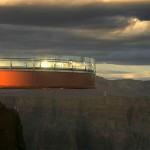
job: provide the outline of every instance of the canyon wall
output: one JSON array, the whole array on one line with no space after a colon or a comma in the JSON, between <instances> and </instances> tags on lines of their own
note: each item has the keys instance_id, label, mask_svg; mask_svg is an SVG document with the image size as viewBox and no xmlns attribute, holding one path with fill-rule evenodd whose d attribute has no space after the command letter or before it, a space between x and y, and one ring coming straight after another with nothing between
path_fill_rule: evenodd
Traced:
<instances>
[{"instance_id":1,"label":"canyon wall","mask_svg":"<svg viewBox=\"0 0 150 150\"><path fill-rule=\"evenodd\" d=\"M89 93L84 93L84 89L82 96L78 96L77 91L74 94L70 95L71 90L52 90L48 93L38 94L41 92L37 89L36 92L27 92L23 95L18 92L18 95L14 94L1 94L0 101L4 103L8 107L15 108L19 113L23 125L23 129L25 141L28 150L38 150L59 149L63 150L72 149L76 150L80 149L93 150L135 150L150 150L150 97L132 97L110 96L101 96L96 94L94 95L88 96Z\"/></svg>"}]
</instances>

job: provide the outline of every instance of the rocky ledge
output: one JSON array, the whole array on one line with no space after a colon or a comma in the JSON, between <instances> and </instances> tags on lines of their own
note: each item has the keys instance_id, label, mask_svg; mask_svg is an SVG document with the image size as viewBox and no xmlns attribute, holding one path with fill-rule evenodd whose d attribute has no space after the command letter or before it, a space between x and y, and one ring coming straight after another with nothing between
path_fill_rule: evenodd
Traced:
<instances>
[{"instance_id":1,"label":"rocky ledge","mask_svg":"<svg viewBox=\"0 0 150 150\"><path fill-rule=\"evenodd\" d=\"M26 149L24 140L23 138L22 127L20 119L18 112L14 109L10 109L5 107L5 105L0 102L0 150L24 150Z\"/></svg>"}]
</instances>

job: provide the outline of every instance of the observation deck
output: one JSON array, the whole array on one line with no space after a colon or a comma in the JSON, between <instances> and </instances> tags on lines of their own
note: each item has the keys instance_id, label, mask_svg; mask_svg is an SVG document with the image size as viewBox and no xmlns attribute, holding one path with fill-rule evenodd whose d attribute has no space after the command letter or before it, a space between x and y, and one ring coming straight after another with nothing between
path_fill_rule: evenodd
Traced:
<instances>
[{"instance_id":1,"label":"observation deck","mask_svg":"<svg viewBox=\"0 0 150 150\"><path fill-rule=\"evenodd\" d=\"M96 71L95 66L95 62L93 58L74 56L65 56L61 55L61 56L56 55L42 56L33 56L29 55L31 56L23 56L25 57L18 56L0 57L0 88L43 88L41 87L50 88L94 88L95 86L95 73Z\"/></svg>"}]
</instances>

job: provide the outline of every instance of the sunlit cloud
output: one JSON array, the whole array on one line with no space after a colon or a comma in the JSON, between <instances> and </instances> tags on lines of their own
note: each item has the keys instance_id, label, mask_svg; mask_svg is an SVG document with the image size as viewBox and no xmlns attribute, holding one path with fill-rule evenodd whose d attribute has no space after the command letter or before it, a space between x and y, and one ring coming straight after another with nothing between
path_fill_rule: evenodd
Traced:
<instances>
[{"instance_id":1,"label":"sunlit cloud","mask_svg":"<svg viewBox=\"0 0 150 150\"><path fill-rule=\"evenodd\" d=\"M41 0L43 1L39 0L12 0L14 1L10 0L1 0L0 3L1 6L7 6L22 5L45 5L43 4L50 5L74 5L87 4L95 2L97 2L97 0L81 0L83 1L79 0L74 0L70 1L66 0Z\"/></svg>"},{"instance_id":2,"label":"sunlit cloud","mask_svg":"<svg viewBox=\"0 0 150 150\"><path fill-rule=\"evenodd\" d=\"M100 76L101 76L108 79L129 79L146 80L150 80L150 67L148 66L129 65L122 65L106 64L98 64L96 65L97 71L97 75Z\"/></svg>"},{"instance_id":3,"label":"sunlit cloud","mask_svg":"<svg viewBox=\"0 0 150 150\"><path fill-rule=\"evenodd\" d=\"M150 21L142 21L137 18L131 18L130 20L129 18L130 25L124 29L122 30L115 31L113 34L115 34L117 38L117 34L119 37L121 36L125 37L126 35L126 37L141 35L141 34L149 32L150 26Z\"/></svg>"},{"instance_id":4,"label":"sunlit cloud","mask_svg":"<svg viewBox=\"0 0 150 150\"><path fill-rule=\"evenodd\" d=\"M42 4L51 5L67 5L65 6L70 5L80 5L94 3L118 3L116 2L120 3L124 3L128 2L126 3L137 2L149 2L149 0L70 0L72 1L64 0L41 0L43 1L39 0L1 0L0 2L0 6L7 6L22 5L44 5Z\"/></svg>"},{"instance_id":5,"label":"sunlit cloud","mask_svg":"<svg viewBox=\"0 0 150 150\"><path fill-rule=\"evenodd\" d=\"M101 39L106 40L120 40L125 39L123 40L130 38L139 36L145 34L150 34L150 21L142 21L137 18L126 18L129 25L127 27L123 28L118 28L109 30L104 28L92 29L75 29L74 32L76 34L78 34L86 36L93 37L93 38L101 40ZM125 17L116 17L120 22L126 19L125 18Z\"/></svg>"},{"instance_id":6,"label":"sunlit cloud","mask_svg":"<svg viewBox=\"0 0 150 150\"><path fill-rule=\"evenodd\" d=\"M132 73L118 74L112 74L108 75L104 74L102 75L109 79L129 79L144 80L150 80L150 74L149 76L150 72L149 70L149 72L147 71L140 73Z\"/></svg>"},{"instance_id":7,"label":"sunlit cloud","mask_svg":"<svg viewBox=\"0 0 150 150\"><path fill-rule=\"evenodd\" d=\"M127 3L134 2L149 2L149 0L98 0L96 1L103 2L123 2L121 3L129 2Z\"/></svg>"},{"instance_id":8,"label":"sunlit cloud","mask_svg":"<svg viewBox=\"0 0 150 150\"><path fill-rule=\"evenodd\" d=\"M137 18L129 18L128 20L129 24L130 25L125 28L119 29L112 31L108 31L107 35L106 33L105 36L103 38L103 39L107 39L118 40L126 39L139 36L145 34L150 34L150 21L142 21ZM100 38L101 40L101 37Z\"/></svg>"}]
</instances>

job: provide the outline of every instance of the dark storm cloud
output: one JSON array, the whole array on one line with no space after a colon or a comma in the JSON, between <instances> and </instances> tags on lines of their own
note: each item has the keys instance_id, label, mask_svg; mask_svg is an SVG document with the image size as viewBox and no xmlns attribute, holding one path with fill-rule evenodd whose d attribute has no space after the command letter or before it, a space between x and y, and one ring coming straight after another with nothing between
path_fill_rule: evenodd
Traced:
<instances>
[{"instance_id":1,"label":"dark storm cloud","mask_svg":"<svg viewBox=\"0 0 150 150\"><path fill-rule=\"evenodd\" d=\"M57 53L68 54L66 53L72 54L76 54L77 52L78 54L81 49L86 51L89 46L87 43L91 43L91 47L93 47L95 42L92 38L88 37L87 38L75 35L70 31L67 30L69 29L53 28L43 28L39 27L23 26L2 25L0 27L1 34L0 35L0 50L1 52L19 50L25 51L30 50L28 51L36 50L36 52L41 52L42 54L44 50L49 51L49 53L53 53L53 54Z\"/></svg>"},{"instance_id":2,"label":"dark storm cloud","mask_svg":"<svg viewBox=\"0 0 150 150\"><path fill-rule=\"evenodd\" d=\"M145 4L134 3L129 5L130 4L114 4L114 5L106 3L100 3L98 4L94 4L79 6L72 7L48 6L26 6L0 7L0 23L14 24L19 25L36 25L40 26L67 27L79 27L100 28L104 27L105 28L124 27L128 25L129 24L126 19L120 21L115 18L117 16L123 16L128 18L131 17L136 17L141 19L142 20L149 20L150 18L150 13L149 9L150 5L149 3Z\"/></svg>"},{"instance_id":3,"label":"dark storm cloud","mask_svg":"<svg viewBox=\"0 0 150 150\"><path fill-rule=\"evenodd\" d=\"M4 25L0 25L0 32L1 30L0 39L0 53L9 53L14 52L21 53L36 53L40 54L47 53L52 54L75 55L87 56L96 58L97 63L107 62L105 63L128 64L138 64L142 65L146 64L150 64L150 60L149 57L150 53L149 48L150 44L143 45L142 39L144 42L144 36L136 39L136 43L133 44L131 39L128 39L127 46L125 40L117 41L98 40L93 37L83 36L76 34L71 30L58 28L39 27L29 26L20 26ZM145 39L150 38L146 36Z\"/></svg>"},{"instance_id":4,"label":"dark storm cloud","mask_svg":"<svg viewBox=\"0 0 150 150\"><path fill-rule=\"evenodd\" d=\"M100 60L100 63L104 62L112 64L116 64L129 65L150 65L150 58L149 60L150 53L149 49L147 50L142 50L142 52L140 48L138 48L135 50L129 48L129 50L127 53L126 50L123 51L119 53L119 52L115 54L103 55L95 57L98 59L96 60Z\"/></svg>"},{"instance_id":5,"label":"dark storm cloud","mask_svg":"<svg viewBox=\"0 0 150 150\"><path fill-rule=\"evenodd\" d=\"M114 5L106 3L107 4L101 3L96 4L66 7L55 6L26 6L0 7L0 53L10 53L14 52L22 54L23 53L39 53L41 54L46 53L53 54L76 55L87 56L96 58L96 61L99 63L105 62L106 63L127 64L150 65L150 60L148 56L150 56L150 49L149 51L150 43L150 34L149 30L147 30L141 34L133 36L121 36L114 39L115 35L110 33L125 29L127 27L136 23L129 20L133 17L138 18L142 20L150 20L150 3L137 3L123 4L119 3Z\"/></svg>"}]
</instances>

